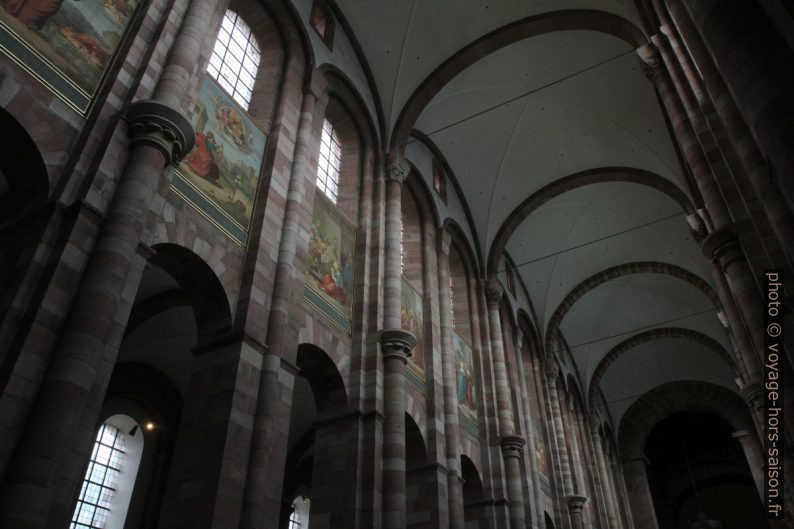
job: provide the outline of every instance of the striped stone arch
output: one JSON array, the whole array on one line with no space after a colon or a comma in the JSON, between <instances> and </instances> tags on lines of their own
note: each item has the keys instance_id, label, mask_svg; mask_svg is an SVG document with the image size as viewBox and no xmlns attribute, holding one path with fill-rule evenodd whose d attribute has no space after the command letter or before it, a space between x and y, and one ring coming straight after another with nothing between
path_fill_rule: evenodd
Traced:
<instances>
[{"instance_id":1,"label":"striped stone arch","mask_svg":"<svg viewBox=\"0 0 794 529\"><path fill-rule=\"evenodd\" d=\"M314 395L317 408L320 418L327 418L339 416L347 412L349 403L349 392L344 378L340 372L334 359L324 350L316 345L309 343L303 343L298 346L296 361L296 365L301 376L307 379Z\"/></svg>"},{"instance_id":2,"label":"striped stone arch","mask_svg":"<svg viewBox=\"0 0 794 529\"><path fill-rule=\"evenodd\" d=\"M470 43L456 52L440 65L419 84L402 109L395 122L389 145L389 152L397 149L405 144L418 117L435 95L450 81L468 67L489 54L512 44L531 37L557 31L576 30L596 31L611 35L623 40L635 49L647 43L647 39L639 28L631 22L617 15L598 10L586 9L571 9L554 11L526 17L496 29Z\"/></svg>"},{"instance_id":3,"label":"striped stone arch","mask_svg":"<svg viewBox=\"0 0 794 529\"><path fill-rule=\"evenodd\" d=\"M611 364L615 362L624 353L641 344L667 338L687 340L703 345L719 355L736 373L736 365L731 355L720 343L705 334L689 329L673 327L648 330L632 336L614 346L601 360L597 366L589 382L587 402L589 409L595 409L597 394L601 379L607 371Z\"/></svg>"},{"instance_id":4,"label":"striped stone arch","mask_svg":"<svg viewBox=\"0 0 794 529\"><path fill-rule=\"evenodd\" d=\"M518 205L508 216L493 239L488 255L487 270L490 275L495 274L499 265L499 259L512 235L521 223L543 204L565 193L584 186L610 182L619 182L636 184L654 188L674 201L687 213L693 213L694 207L685 193L668 179L645 170L627 167L603 167L578 172L556 180L548 184L535 192Z\"/></svg>"},{"instance_id":5,"label":"striped stone arch","mask_svg":"<svg viewBox=\"0 0 794 529\"><path fill-rule=\"evenodd\" d=\"M653 261L640 261L621 264L602 271L589 277L573 288L556 309L548 323L545 336L546 351L552 351L552 341L562 321L567 313L576 302L589 292L598 286L611 280L631 274L660 274L678 278L694 286L710 299L716 308L721 310L721 305L717 294L707 282L690 271L675 265Z\"/></svg>"},{"instance_id":6,"label":"striped stone arch","mask_svg":"<svg viewBox=\"0 0 794 529\"><path fill-rule=\"evenodd\" d=\"M622 460L627 461L643 456L645 441L655 426L664 419L675 413L683 411L701 411L711 413L723 419L737 431L743 430L749 432L755 431L752 419L746 403L735 393L721 386L703 381L678 381L666 383L647 392L629 407L622 419L619 428L618 439Z\"/></svg>"}]
</instances>

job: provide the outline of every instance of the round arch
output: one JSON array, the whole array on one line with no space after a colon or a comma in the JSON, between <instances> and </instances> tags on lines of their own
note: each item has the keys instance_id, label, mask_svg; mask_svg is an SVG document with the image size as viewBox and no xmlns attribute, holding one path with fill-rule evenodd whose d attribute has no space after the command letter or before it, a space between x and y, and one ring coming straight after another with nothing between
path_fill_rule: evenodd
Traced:
<instances>
[{"instance_id":1,"label":"round arch","mask_svg":"<svg viewBox=\"0 0 794 529\"><path fill-rule=\"evenodd\" d=\"M296 360L296 364L300 371L299 374L307 380L314 396L317 411L319 416L328 416L333 417L347 412L348 406L348 391L344 380L332 358L321 348L313 344L304 343L299 345Z\"/></svg>"},{"instance_id":2,"label":"round arch","mask_svg":"<svg viewBox=\"0 0 794 529\"><path fill-rule=\"evenodd\" d=\"M573 9L549 12L524 18L496 29L467 45L451 56L419 84L402 109L395 123L389 142L389 152L401 148L409 137L412 127L423 110L432 99L447 83L464 70L485 56L511 44L535 36L555 31L576 30L589 30L608 34L623 40L636 49L645 44L647 40L640 29L626 19L616 15L597 10L585 9Z\"/></svg>"},{"instance_id":3,"label":"round arch","mask_svg":"<svg viewBox=\"0 0 794 529\"><path fill-rule=\"evenodd\" d=\"M693 213L695 209L686 193L666 178L645 170L627 167L602 167L583 171L561 178L550 183L538 190L522 202L508 215L507 219L499 229L490 245L486 266L486 270L489 275L495 274L498 269L499 259L512 235L525 219L541 206L547 202L569 191L589 185L610 182L620 182L638 184L653 188L673 200L688 214Z\"/></svg>"},{"instance_id":4,"label":"round arch","mask_svg":"<svg viewBox=\"0 0 794 529\"><path fill-rule=\"evenodd\" d=\"M713 304L717 308L721 307L718 296L708 283L690 271L675 265L653 261L642 261L626 263L610 268L589 277L572 289L555 310L548 322L545 335L545 342L547 350L551 351L552 340L558 332L561 323L568 312L579 299L598 286L609 281L631 274L660 274L680 279L701 291Z\"/></svg>"},{"instance_id":5,"label":"round arch","mask_svg":"<svg viewBox=\"0 0 794 529\"><path fill-rule=\"evenodd\" d=\"M226 292L218 277L210 266L200 257L183 246L169 243L163 243L152 246L156 253L148 262L162 269L170 275L180 287L178 292L169 291L145 300L135 307L137 314L152 316L155 310L164 310L178 304L189 305L193 308L199 333L198 346L204 345L230 331L232 326L231 309ZM141 316L131 317L128 327L135 326ZM170 296L171 300L165 299Z\"/></svg>"},{"instance_id":6,"label":"round arch","mask_svg":"<svg viewBox=\"0 0 794 529\"><path fill-rule=\"evenodd\" d=\"M643 456L646 439L656 425L665 418L679 411L695 410L709 412L723 419L736 431L744 430L754 435L755 429L747 405L738 395L723 387L705 381L677 381L666 383L647 392L628 408L621 421L618 430L618 441L622 458L628 460Z\"/></svg>"},{"instance_id":7,"label":"round arch","mask_svg":"<svg viewBox=\"0 0 794 529\"><path fill-rule=\"evenodd\" d=\"M736 365L733 359L726 349L718 342L712 338L698 331L682 328L666 327L648 330L632 336L614 346L599 362L590 379L588 386L588 393L587 404L590 409L595 409L597 394L601 379L607 371L612 363L629 350L644 343L662 339L678 339L691 341L705 346L717 354L736 372Z\"/></svg>"}]
</instances>

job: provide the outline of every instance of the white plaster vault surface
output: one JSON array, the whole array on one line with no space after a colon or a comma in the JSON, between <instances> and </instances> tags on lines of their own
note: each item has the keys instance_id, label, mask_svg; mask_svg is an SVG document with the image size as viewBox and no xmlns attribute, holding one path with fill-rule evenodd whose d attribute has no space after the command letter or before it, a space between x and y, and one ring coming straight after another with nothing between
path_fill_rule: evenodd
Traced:
<instances>
[{"instance_id":1,"label":"white plaster vault surface","mask_svg":"<svg viewBox=\"0 0 794 529\"><path fill-rule=\"evenodd\" d=\"M413 127L429 137L443 153L460 185L481 245L477 250L485 259L499 229L518 205L546 185L578 172L608 167L624 167L649 171L686 191L682 169L651 82L644 75L633 47L613 36L593 31L568 30L543 34L513 43L480 59L446 84L424 109ZM578 283L607 268L637 261L654 261L680 267L711 284L709 266L688 231L682 207L660 191L644 185L613 182L578 187L549 200L525 218L505 245L528 289L542 336L558 305ZM386 1L337 0L337 4L353 31L371 71L383 111L386 130L390 132L411 94L437 67L467 45L494 30L526 17L563 9L594 9L617 15L641 28L631 0L526 0ZM603 283L577 300L560 325L586 389L599 360L616 344L645 329L664 326L696 330L730 347L710 299L691 284L670 276L646 273L625 276ZM616 425L625 410L636 398L659 384L674 380L708 380L737 390L727 364L708 348L688 340L668 339L637 346L611 365L600 384Z\"/></svg>"}]
</instances>

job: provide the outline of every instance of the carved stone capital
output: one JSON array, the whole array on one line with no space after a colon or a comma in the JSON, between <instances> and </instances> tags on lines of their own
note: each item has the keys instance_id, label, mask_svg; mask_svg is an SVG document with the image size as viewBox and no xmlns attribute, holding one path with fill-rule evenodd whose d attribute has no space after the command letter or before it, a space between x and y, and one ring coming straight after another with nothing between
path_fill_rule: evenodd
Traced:
<instances>
[{"instance_id":1,"label":"carved stone capital","mask_svg":"<svg viewBox=\"0 0 794 529\"><path fill-rule=\"evenodd\" d=\"M559 367L557 363L552 356L546 359L545 366L546 380L548 384L556 384L558 380L560 375L560 371Z\"/></svg>"},{"instance_id":2,"label":"carved stone capital","mask_svg":"<svg viewBox=\"0 0 794 529\"><path fill-rule=\"evenodd\" d=\"M665 71L665 67L661 56L657 48L651 44L646 44L638 49L637 52L641 60L642 69L645 75L654 85L658 83L660 77L664 75Z\"/></svg>"},{"instance_id":3,"label":"carved stone capital","mask_svg":"<svg viewBox=\"0 0 794 529\"><path fill-rule=\"evenodd\" d=\"M509 458L513 457L517 458L521 456L525 444L525 440L521 436L515 435L506 435L501 437L500 442L500 447L504 458Z\"/></svg>"},{"instance_id":4,"label":"carved stone capital","mask_svg":"<svg viewBox=\"0 0 794 529\"><path fill-rule=\"evenodd\" d=\"M585 504L588 499L586 496L576 495L571 495L566 497L567 506L570 513L581 513Z\"/></svg>"},{"instance_id":5,"label":"carved stone capital","mask_svg":"<svg viewBox=\"0 0 794 529\"><path fill-rule=\"evenodd\" d=\"M492 308L498 305L502 298L504 290L500 284L494 278L486 283L485 290L486 300L489 308Z\"/></svg>"},{"instance_id":6,"label":"carved stone capital","mask_svg":"<svg viewBox=\"0 0 794 529\"><path fill-rule=\"evenodd\" d=\"M765 388L761 383L755 382L751 382L744 386L742 389L744 396L748 403L755 409L762 409L766 403L766 392Z\"/></svg>"},{"instance_id":7,"label":"carved stone capital","mask_svg":"<svg viewBox=\"0 0 794 529\"><path fill-rule=\"evenodd\" d=\"M704 255L718 264L724 273L731 264L737 261L744 259L744 254L738 238L733 232L726 228L722 228L711 233L702 241L701 246Z\"/></svg>"},{"instance_id":8,"label":"carved stone capital","mask_svg":"<svg viewBox=\"0 0 794 529\"><path fill-rule=\"evenodd\" d=\"M592 432L600 442L600 436L601 420L597 413L594 412L589 415L589 425Z\"/></svg>"},{"instance_id":9,"label":"carved stone capital","mask_svg":"<svg viewBox=\"0 0 794 529\"><path fill-rule=\"evenodd\" d=\"M170 164L176 165L188 154L195 144L195 133L189 120L177 110L169 106L154 100L132 102L126 113L126 118L129 125L130 150L139 145L148 145L156 148L164 154L166 159L166 166Z\"/></svg>"},{"instance_id":10,"label":"carved stone capital","mask_svg":"<svg viewBox=\"0 0 794 529\"><path fill-rule=\"evenodd\" d=\"M731 433L731 436L741 442L745 442L746 440L750 439L749 434L746 430L740 430Z\"/></svg>"},{"instance_id":11,"label":"carved stone capital","mask_svg":"<svg viewBox=\"0 0 794 529\"><path fill-rule=\"evenodd\" d=\"M408 331L401 329L386 329L379 332L379 341L381 345L381 349L385 360L396 359L402 361L404 365L411 356L411 351L416 345L416 337Z\"/></svg>"},{"instance_id":12,"label":"carved stone capital","mask_svg":"<svg viewBox=\"0 0 794 529\"><path fill-rule=\"evenodd\" d=\"M386 162L385 178L388 180L396 181L402 184L408 176L410 169L410 165L403 158L396 158Z\"/></svg>"}]
</instances>

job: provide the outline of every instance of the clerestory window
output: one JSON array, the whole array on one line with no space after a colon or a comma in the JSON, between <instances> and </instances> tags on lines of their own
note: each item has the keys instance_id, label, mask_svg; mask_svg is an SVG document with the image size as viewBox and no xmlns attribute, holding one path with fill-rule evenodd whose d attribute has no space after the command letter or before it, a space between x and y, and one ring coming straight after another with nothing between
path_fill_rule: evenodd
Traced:
<instances>
[{"instance_id":1,"label":"clerestory window","mask_svg":"<svg viewBox=\"0 0 794 529\"><path fill-rule=\"evenodd\" d=\"M248 25L235 13L235 12L228 10L225 14L218 37L214 46L207 71L243 108L248 109L260 60L260 49Z\"/></svg>"},{"instance_id":2,"label":"clerestory window","mask_svg":"<svg viewBox=\"0 0 794 529\"><path fill-rule=\"evenodd\" d=\"M341 147L338 135L329 121L324 120L321 139L320 152L317 176L317 188L322 192L335 204L338 200L341 151Z\"/></svg>"}]
</instances>

